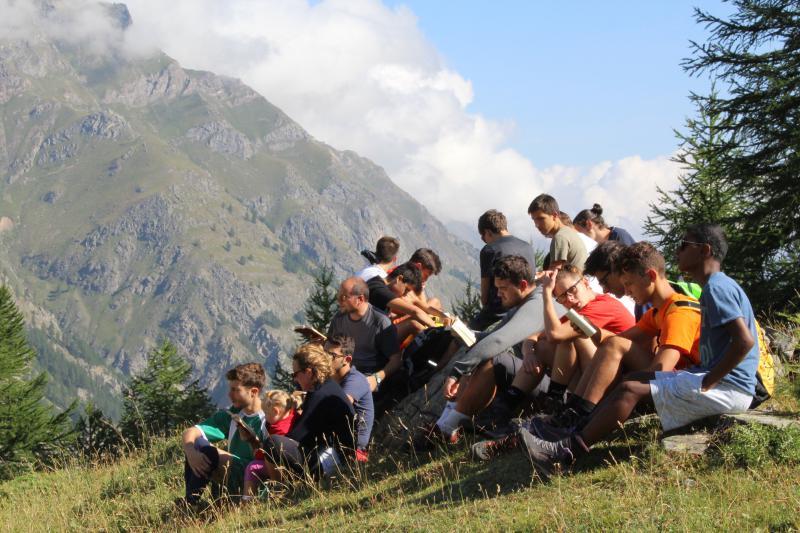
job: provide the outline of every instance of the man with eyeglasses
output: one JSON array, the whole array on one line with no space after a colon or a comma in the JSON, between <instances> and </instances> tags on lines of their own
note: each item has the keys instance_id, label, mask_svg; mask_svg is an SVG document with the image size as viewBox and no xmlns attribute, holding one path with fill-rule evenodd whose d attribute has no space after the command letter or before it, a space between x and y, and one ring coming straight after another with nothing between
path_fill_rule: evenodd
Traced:
<instances>
[{"instance_id":1,"label":"man with eyeglasses","mask_svg":"<svg viewBox=\"0 0 800 533\"><path fill-rule=\"evenodd\" d=\"M354 406L356 417L356 460L365 463L368 459L368 447L374 420L375 412L373 398L369 383L364 375L351 365L355 343L352 338L340 335L335 335L328 338L325 344L325 349L332 359L333 378L339 383L348 399Z\"/></svg>"},{"instance_id":2,"label":"man with eyeglasses","mask_svg":"<svg viewBox=\"0 0 800 533\"><path fill-rule=\"evenodd\" d=\"M342 281L337 298L340 310L331 321L327 334L329 338L340 335L352 338L354 342L352 365L365 375L373 393L380 387L381 382L401 367L402 362L396 327L392 323L388 316L374 308L369 302L369 288L362 278L352 277Z\"/></svg>"}]
</instances>

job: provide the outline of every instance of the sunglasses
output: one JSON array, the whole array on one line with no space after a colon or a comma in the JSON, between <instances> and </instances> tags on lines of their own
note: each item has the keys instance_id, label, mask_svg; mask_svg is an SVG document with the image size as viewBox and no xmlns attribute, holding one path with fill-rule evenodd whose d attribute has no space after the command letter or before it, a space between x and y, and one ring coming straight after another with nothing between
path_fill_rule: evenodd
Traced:
<instances>
[{"instance_id":1,"label":"sunglasses","mask_svg":"<svg viewBox=\"0 0 800 533\"><path fill-rule=\"evenodd\" d=\"M297 379L295 378L305 370L299 370L297 371L296 371L291 374L292 378L293 379Z\"/></svg>"},{"instance_id":2,"label":"sunglasses","mask_svg":"<svg viewBox=\"0 0 800 533\"><path fill-rule=\"evenodd\" d=\"M682 240L679 245L678 247L678 251L682 251L683 250L687 247L691 245L697 246L701 246L707 244L707 243L696 242L694 241Z\"/></svg>"}]
</instances>

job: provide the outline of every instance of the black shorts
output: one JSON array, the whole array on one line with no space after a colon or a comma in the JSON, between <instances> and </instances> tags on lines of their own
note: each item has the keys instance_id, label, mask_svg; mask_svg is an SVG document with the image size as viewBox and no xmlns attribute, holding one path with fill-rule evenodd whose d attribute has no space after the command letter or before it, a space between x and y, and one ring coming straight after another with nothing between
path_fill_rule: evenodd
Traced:
<instances>
[{"instance_id":1,"label":"black shorts","mask_svg":"<svg viewBox=\"0 0 800 533\"><path fill-rule=\"evenodd\" d=\"M492 360L495 378L495 383L498 388L502 390L508 389L512 384L517 372L521 370L523 362L521 358L517 357L513 350L509 349L502 353L493 357Z\"/></svg>"}]
</instances>

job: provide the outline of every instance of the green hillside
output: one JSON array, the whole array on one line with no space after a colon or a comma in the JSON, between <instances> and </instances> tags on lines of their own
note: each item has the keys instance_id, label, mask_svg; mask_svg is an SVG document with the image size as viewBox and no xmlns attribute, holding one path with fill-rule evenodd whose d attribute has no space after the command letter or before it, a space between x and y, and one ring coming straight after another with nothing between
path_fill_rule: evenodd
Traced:
<instances>
[{"instance_id":1,"label":"green hillside","mask_svg":"<svg viewBox=\"0 0 800 533\"><path fill-rule=\"evenodd\" d=\"M463 290L463 280L477 272L476 250L455 238L416 201L396 186L381 168L351 152L342 152L319 142L268 101L239 81L185 69L163 54L133 61L111 52L101 56L38 34L23 41L0 40L0 215L7 226L0 234L0 280L12 287L31 326L31 339L39 353L39 366L51 374L50 398L61 406L73 398L94 399L112 414L118 412L120 387L130 373L142 367L145 355L163 336L171 339L188 358L219 401L225 396L218 379L231 364L252 360L263 361L271 371L294 341L291 331L307 294L311 275L323 263L332 266L340 280L364 265L358 251L371 246L384 233L400 237L404 256L423 245L441 254L446 271L429 288L446 302Z\"/></svg>"}]
</instances>

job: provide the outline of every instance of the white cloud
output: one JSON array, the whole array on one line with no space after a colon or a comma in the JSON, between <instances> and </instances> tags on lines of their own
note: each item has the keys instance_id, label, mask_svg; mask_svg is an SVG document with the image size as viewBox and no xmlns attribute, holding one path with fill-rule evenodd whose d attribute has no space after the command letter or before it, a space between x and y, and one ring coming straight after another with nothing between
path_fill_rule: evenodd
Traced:
<instances>
[{"instance_id":1,"label":"white cloud","mask_svg":"<svg viewBox=\"0 0 800 533\"><path fill-rule=\"evenodd\" d=\"M415 15L406 7L389 8L376 0L324 0L312 3L302 0L127 0L135 24L125 33L126 50L158 47L189 68L203 69L240 78L290 115L317 138L339 149L352 149L382 165L392 178L444 221L474 227L478 216L488 208L499 208L509 216L512 231L528 238L535 232L526 214L528 202L540 192L551 192L570 215L597 202L604 206L609 223L622 225L638 235L657 185L668 188L676 183L678 170L667 156L648 160L635 156L582 168L565 165L541 169L506 144L514 126L472 112L473 89L469 80L451 68L419 29ZM85 26L92 31L97 25L89 19ZM84 5L90 0L71 0L73 4Z\"/></svg>"}]
</instances>

